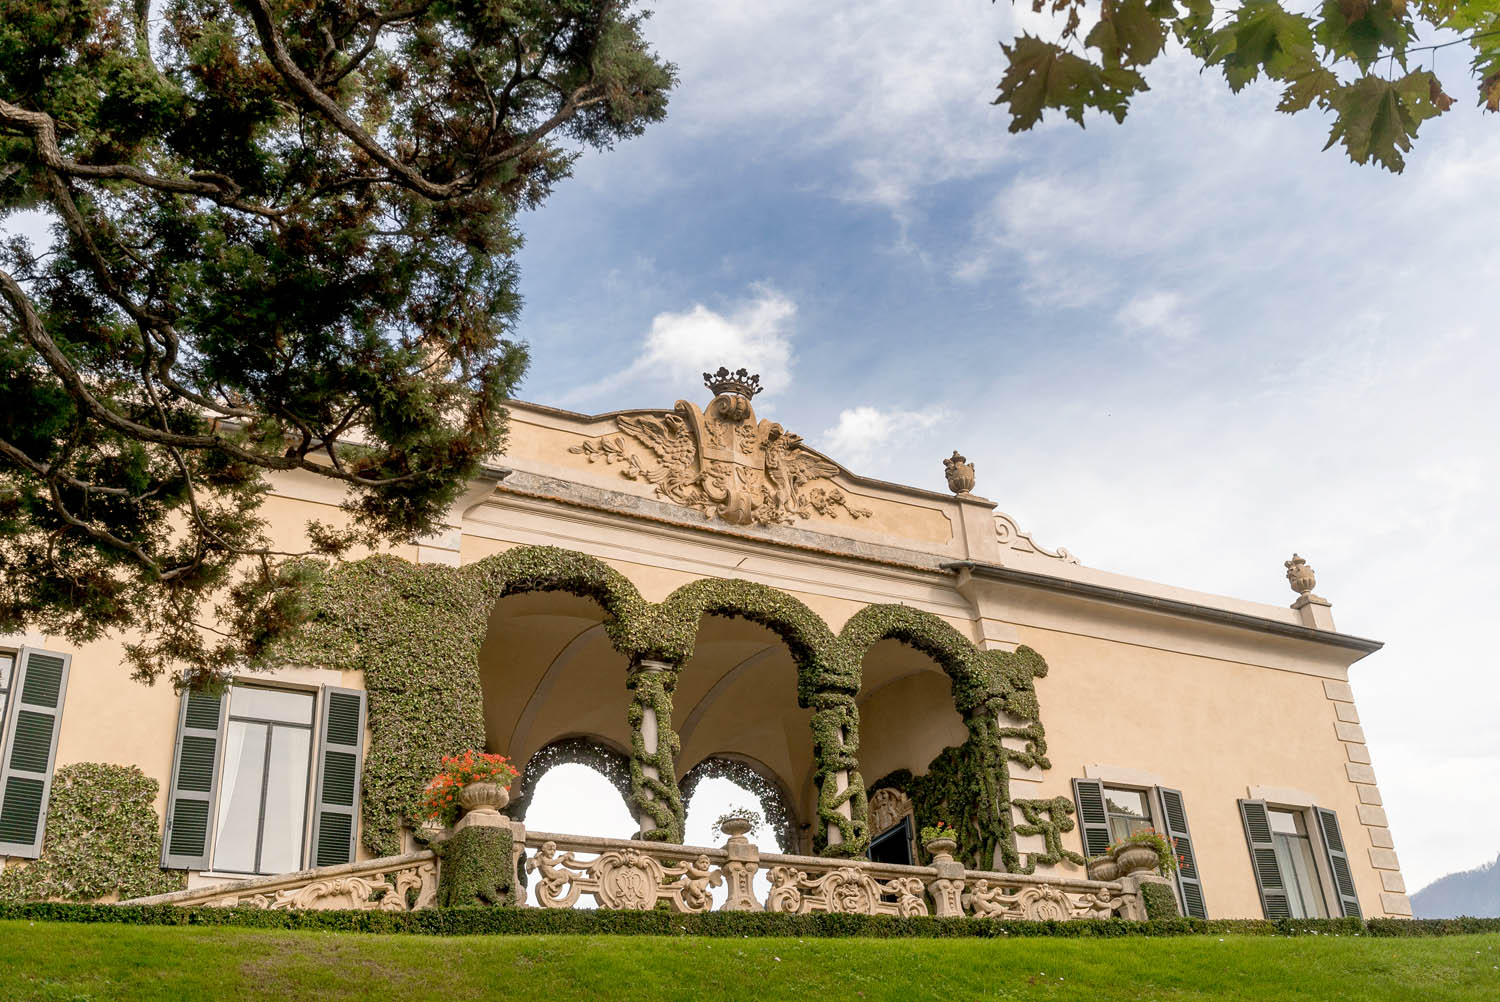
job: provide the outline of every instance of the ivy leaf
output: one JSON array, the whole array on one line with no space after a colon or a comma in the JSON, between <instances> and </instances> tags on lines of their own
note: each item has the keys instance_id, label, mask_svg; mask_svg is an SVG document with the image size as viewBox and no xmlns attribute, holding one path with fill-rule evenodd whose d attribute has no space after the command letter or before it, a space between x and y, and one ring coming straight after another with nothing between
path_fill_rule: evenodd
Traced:
<instances>
[{"instance_id":1,"label":"ivy leaf","mask_svg":"<svg viewBox=\"0 0 1500 1002\"><path fill-rule=\"evenodd\" d=\"M1046 108L1062 109L1068 117L1082 126L1085 109L1090 107L1113 116L1117 122L1124 120L1131 94L1148 89L1144 80L1136 71L1116 67L1104 68L1043 39L1023 34L1012 46L1001 45L1008 60L1007 70L998 87L999 95L992 103L1009 105L1012 119L1008 130L1013 133L1028 130L1041 120Z\"/></svg>"},{"instance_id":2,"label":"ivy leaf","mask_svg":"<svg viewBox=\"0 0 1500 1002\"><path fill-rule=\"evenodd\" d=\"M1372 160L1394 173L1400 173L1404 168L1403 152L1409 151L1420 123L1442 112L1432 99L1433 73L1417 70L1393 82L1370 74L1333 92L1329 101L1338 114L1325 149L1341 141L1353 162L1363 164Z\"/></svg>"},{"instance_id":3,"label":"ivy leaf","mask_svg":"<svg viewBox=\"0 0 1500 1002\"><path fill-rule=\"evenodd\" d=\"M1306 17L1286 11L1274 0L1252 0L1242 6L1235 21L1211 36L1207 64L1221 63L1226 80L1235 93L1257 78L1262 70L1272 78L1287 79L1314 61L1312 25Z\"/></svg>"}]
</instances>

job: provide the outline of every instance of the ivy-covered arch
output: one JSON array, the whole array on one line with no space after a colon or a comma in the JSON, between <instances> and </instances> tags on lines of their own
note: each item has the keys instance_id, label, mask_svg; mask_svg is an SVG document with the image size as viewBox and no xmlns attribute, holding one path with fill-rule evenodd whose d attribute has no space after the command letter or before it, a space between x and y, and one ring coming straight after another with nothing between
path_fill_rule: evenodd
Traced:
<instances>
[{"instance_id":1,"label":"ivy-covered arch","mask_svg":"<svg viewBox=\"0 0 1500 1002\"><path fill-rule=\"evenodd\" d=\"M785 642L798 670L798 704L813 711L815 781L819 791L815 849L834 855L861 856L868 842L866 787L858 771L859 719L856 703L864 654L878 639L895 638L929 654L953 679L955 702L972 734L954 754L952 766L972 789L973 840L970 845L978 855L998 847L1008 868L1019 868L1009 811L1008 762L1048 767L1033 680L1046 674L1045 660L1025 646L1015 652L981 651L939 617L907 607L882 605L859 611L837 636L820 617L795 597L765 585L734 579L703 579L686 584L656 606L646 602L628 578L594 557L554 547L518 547L462 567L414 563L383 554L344 564L308 562L298 570L307 583L301 633L266 654L266 666L293 663L364 672L372 737L365 763L362 841L378 856L400 852L402 825L412 824L423 786L444 756L485 742L478 658L494 605L506 596L533 591L563 591L598 602L611 644L630 661L631 806L658 826L646 836L681 841L683 810L674 772L678 741L670 726L675 675L692 655L700 622L705 615L737 617L764 625ZM654 750L641 742L641 724L648 707L666 724ZM1024 747L1005 746L1005 738L1019 738Z\"/></svg>"},{"instance_id":2,"label":"ivy-covered arch","mask_svg":"<svg viewBox=\"0 0 1500 1002\"><path fill-rule=\"evenodd\" d=\"M862 855L868 843L868 806L864 786L857 767L859 720L855 698L860 682L860 666L821 618L797 598L770 586L738 579L700 579L678 588L657 609L660 636L669 638L678 666L690 658L700 622L707 615L742 618L766 627L784 641L798 671L798 705L812 710L814 782L818 790L818 824L814 825L814 849L833 855ZM839 835L830 840L830 828Z\"/></svg>"},{"instance_id":3,"label":"ivy-covered arch","mask_svg":"<svg viewBox=\"0 0 1500 1002\"><path fill-rule=\"evenodd\" d=\"M523 766L513 788L508 814L524 822L539 781L554 768L568 763L587 766L604 777L620 794L623 804L628 805L631 792L630 755L607 739L596 735L574 735L552 741L537 750Z\"/></svg>"},{"instance_id":4,"label":"ivy-covered arch","mask_svg":"<svg viewBox=\"0 0 1500 1002\"><path fill-rule=\"evenodd\" d=\"M777 834L784 853L796 852L797 821L792 798L784 781L769 766L747 756L725 753L705 757L685 772L681 781L681 795L685 803L690 800L702 780L712 778L726 779L737 784L759 799L766 822Z\"/></svg>"},{"instance_id":5,"label":"ivy-covered arch","mask_svg":"<svg viewBox=\"0 0 1500 1002\"><path fill-rule=\"evenodd\" d=\"M438 770L442 756L485 743L478 659L494 605L506 596L531 591L563 591L598 602L611 643L628 656L635 645L631 636L646 623L648 606L630 580L594 557L554 547L518 547L462 567L414 563L386 554L346 563L307 562L299 569L307 583L301 631L266 655L268 665L292 663L363 672L369 703L370 746L365 759L362 810L364 844L375 855L399 853L403 825L415 827L415 814L426 780Z\"/></svg>"}]
</instances>

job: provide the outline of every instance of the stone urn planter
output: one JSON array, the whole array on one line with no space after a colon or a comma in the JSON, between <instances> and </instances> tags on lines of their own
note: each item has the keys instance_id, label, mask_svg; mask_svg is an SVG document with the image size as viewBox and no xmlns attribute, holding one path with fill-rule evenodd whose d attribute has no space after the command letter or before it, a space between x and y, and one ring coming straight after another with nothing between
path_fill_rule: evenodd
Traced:
<instances>
[{"instance_id":1,"label":"stone urn planter","mask_svg":"<svg viewBox=\"0 0 1500 1002\"><path fill-rule=\"evenodd\" d=\"M1103 881L1115 881L1120 875L1121 871L1118 863L1113 856L1106 855L1089 860L1087 864L1087 875L1089 879Z\"/></svg>"},{"instance_id":2,"label":"stone urn planter","mask_svg":"<svg viewBox=\"0 0 1500 1002\"><path fill-rule=\"evenodd\" d=\"M923 845L936 862L949 862L953 860L953 854L957 848L957 840L950 838L936 838L928 840Z\"/></svg>"},{"instance_id":3,"label":"stone urn planter","mask_svg":"<svg viewBox=\"0 0 1500 1002\"><path fill-rule=\"evenodd\" d=\"M458 796L458 803L466 813L499 813L509 803L509 792L507 787L493 781L482 781L467 784L460 789Z\"/></svg>"},{"instance_id":4,"label":"stone urn planter","mask_svg":"<svg viewBox=\"0 0 1500 1002\"><path fill-rule=\"evenodd\" d=\"M1160 858L1156 849L1149 845L1141 844L1128 844L1115 849L1114 860L1118 866L1119 876L1125 876L1144 870L1148 871L1157 869L1160 864Z\"/></svg>"},{"instance_id":5,"label":"stone urn planter","mask_svg":"<svg viewBox=\"0 0 1500 1002\"><path fill-rule=\"evenodd\" d=\"M750 819L742 817L726 817L719 822L720 831L731 839L744 839L755 826Z\"/></svg>"}]
</instances>

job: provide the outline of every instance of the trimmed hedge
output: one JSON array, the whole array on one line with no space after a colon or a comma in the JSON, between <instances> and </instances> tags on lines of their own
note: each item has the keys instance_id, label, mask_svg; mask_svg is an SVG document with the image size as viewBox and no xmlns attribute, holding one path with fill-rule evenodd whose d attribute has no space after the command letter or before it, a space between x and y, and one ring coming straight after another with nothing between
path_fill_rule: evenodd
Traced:
<instances>
[{"instance_id":1,"label":"trimmed hedge","mask_svg":"<svg viewBox=\"0 0 1500 1002\"><path fill-rule=\"evenodd\" d=\"M529 908L436 908L405 912L357 911L275 911L246 908L183 908L171 906L127 906L43 902L0 905L0 920L16 920L175 926L234 926L265 929L446 935L537 935L541 934L702 936L713 937L777 936L781 937L962 938L1038 937L1092 938L1200 935L1363 935L1383 937L1433 936L1500 932L1500 918L1468 918L1437 920L1223 920L1171 919L1134 922L1116 919L1057 922L1001 921L977 918L952 918L726 912L680 914L662 911L560 910Z\"/></svg>"}]
</instances>

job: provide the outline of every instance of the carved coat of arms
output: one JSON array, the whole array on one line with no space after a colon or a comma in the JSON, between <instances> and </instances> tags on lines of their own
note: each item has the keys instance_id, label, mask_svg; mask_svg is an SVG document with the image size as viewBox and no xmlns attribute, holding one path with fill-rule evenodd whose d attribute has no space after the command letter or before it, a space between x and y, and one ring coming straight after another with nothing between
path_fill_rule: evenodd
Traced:
<instances>
[{"instance_id":1,"label":"carved coat of arms","mask_svg":"<svg viewBox=\"0 0 1500 1002\"><path fill-rule=\"evenodd\" d=\"M802 439L771 420L757 421L750 400L761 389L758 376L721 367L716 373L704 373L705 384L716 394L705 410L680 399L670 413L621 415L617 420L621 434L607 435L570 448L570 452L587 456L590 462L621 463L623 477L652 484L660 497L736 525L791 524L796 518L837 517L840 509L854 519L870 516L870 510L854 507L845 493L829 480L840 471L836 465L802 447ZM627 437L646 451L627 446Z\"/></svg>"}]
</instances>

